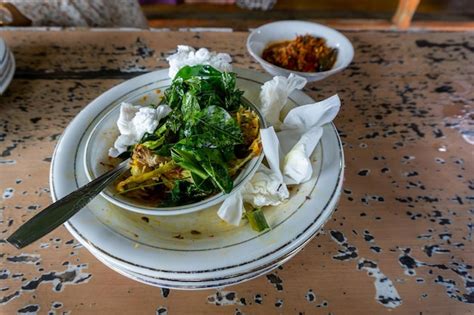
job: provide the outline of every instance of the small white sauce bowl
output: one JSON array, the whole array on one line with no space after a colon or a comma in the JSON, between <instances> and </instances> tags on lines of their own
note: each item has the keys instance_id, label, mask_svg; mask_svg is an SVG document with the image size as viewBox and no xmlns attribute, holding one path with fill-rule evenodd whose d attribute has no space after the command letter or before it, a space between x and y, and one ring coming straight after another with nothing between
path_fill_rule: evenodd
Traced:
<instances>
[{"instance_id":1,"label":"small white sauce bowl","mask_svg":"<svg viewBox=\"0 0 474 315\"><path fill-rule=\"evenodd\" d=\"M247 49L251 56L269 73L274 76L287 76L292 73L304 77L310 82L322 80L346 68L352 61L354 54L354 50L350 41L341 33L333 29L323 25L315 23L302 21L279 21L266 24L255 29L251 32L247 39ZM304 72L294 71L279 67L266 61L261 57L264 49L270 44L289 40L293 40L299 35L305 35L307 34L325 39L326 43L329 47L338 49L338 53L336 61L332 69L327 71L317 72Z\"/></svg>"}]
</instances>

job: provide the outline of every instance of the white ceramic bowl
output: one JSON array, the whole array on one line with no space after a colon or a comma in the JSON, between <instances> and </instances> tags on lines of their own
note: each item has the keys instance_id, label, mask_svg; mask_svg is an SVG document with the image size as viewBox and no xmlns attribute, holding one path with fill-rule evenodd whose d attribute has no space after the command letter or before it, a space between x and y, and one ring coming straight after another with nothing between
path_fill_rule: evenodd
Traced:
<instances>
[{"instance_id":1,"label":"white ceramic bowl","mask_svg":"<svg viewBox=\"0 0 474 315\"><path fill-rule=\"evenodd\" d=\"M291 73L297 74L305 78L310 82L321 80L346 68L352 61L354 54L354 50L350 41L341 33L329 27L316 23L300 21L277 21L279 22L268 23L253 30L247 38L247 50L256 61L269 73L274 76L287 76ZM328 71L316 72L303 72L293 71L279 67L268 62L261 58L263 50L271 43L295 39L297 35L304 35L309 34L316 37L320 37L325 39L328 46L334 48L338 49L337 59L332 69Z\"/></svg>"},{"instance_id":2,"label":"white ceramic bowl","mask_svg":"<svg viewBox=\"0 0 474 315\"><path fill-rule=\"evenodd\" d=\"M178 206L161 207L146 205L134 199L118 194L112 184L100 193L102 196L112 203L122 208L138 213L155 216L184 214L202 210L222 202L231 194L239 189L252 178L263 159L263 153L252 159L246 164L234 181L234 188L228 195L221 192L197 202ZM118 130L116 126L116 122L119 116L120 108L120 103L117 102L110 105L101 117L97 117L95 121L91 123L89 134L86 135L87 139L84 156L84 164L87 176L90 181L98 177L110 169L110 165L111 161L108 156L108 151L118 135ZM161 95L155 92L156 90L153 86L149 86L146 90L140 92L123 90L126 94L121 96L121 100L134 104L141 104L141 100L147 99L149 104L158 103ZM265 129L266 125L263 116L257 107L243 97L243 103L254 110L260 117L260 127ZM167 87L160 86L160 91Z\"/></svg>"},{"instance_id":3,"label":"white ceramic bowl","mask_svg":"<svg viewBox=\"0 0 474 315\"><path fill-rule=\"evenodd\" d=\"M0 95L4 93L4 92L8 87L13 78L15 71L15 60L13 54L2 38L0 38Z\"/></svg>"}]
</instances>

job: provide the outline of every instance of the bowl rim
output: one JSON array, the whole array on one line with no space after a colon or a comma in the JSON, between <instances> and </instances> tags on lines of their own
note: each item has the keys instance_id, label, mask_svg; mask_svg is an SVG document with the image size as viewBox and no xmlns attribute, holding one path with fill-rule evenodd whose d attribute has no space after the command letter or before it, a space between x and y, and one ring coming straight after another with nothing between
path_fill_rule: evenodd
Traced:
<instances>
[{"instance_id":1,"label":"bowl rim","mask_svg":"<svg viewBox=\"0 0 474 315\"><path fill-rule=\"evenodd\" d=\"M332 28L322 24L307 21L297 20L282 20L264 24L252 30L248 36L246 42L246 46L247 50L251 56L259 62L262 66L266 66L280 70L285 72L292 73L305 77L322 76L327 76L338 72L349 66L352 61L354 57L354 50L353 46L351 42L345 35L338 31ZM251 48L251 42L254 36L263 29L276 24L296 24L303 24L310 25L317 28L329 30L336 33L342 40L347 42L350 54L350 58L340 66L326 71L312 72L308 72L296 71L277 66L265 60Z\"/></svg>"},{"instance_id":2,"label":"bowl rim","mask_svg":"<svg viewBox=\"0 0 474 315\"><path fill-rule=\"evenodd\" d=\"M228 197L239 191L253 176L263 161L264 156L263 151L257 156L248 161L243 170L234 180L234 186L231 192L226 194L221 191L200 201L179 206L165 207L155 207L143 205L124 199L116 198L114 194L105 189L99 194L110 202L119 207L133 212L151 216L172 215L180 215L195 212L206 209L222 202ZM114 101L109 104L108 109L104 115L90 124L94 124L87 136L84 148L83 159L83 163L86 176L90 182L99 176L93 171L93 164L90 157L92 150L94 139L100 125L108 118L110 114L118 108L122 102L118 102ZM268 127L264 117L258 106L243 96L241 98L244 105L249 107L256 112L260 119L260 129ZM122 99L134 91L128 91L117 99Z\"/></svg>"}]
</instances>

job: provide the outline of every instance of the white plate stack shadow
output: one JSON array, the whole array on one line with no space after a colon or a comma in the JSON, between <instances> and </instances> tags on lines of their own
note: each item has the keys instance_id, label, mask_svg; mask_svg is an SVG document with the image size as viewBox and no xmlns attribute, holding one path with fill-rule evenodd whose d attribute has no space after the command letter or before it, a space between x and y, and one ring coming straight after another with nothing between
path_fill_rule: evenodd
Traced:
<instances>
[{"instance_id":1,"label":"white plate stack shadow","mask_svg":"<svg viewBox=\"0 0 474 315\"><path fill-rule=\"evenodd\" d=\"M15 60L13 54L5 42L1 37L0 39L0 95L3 94L9 85L13 77L15 70Z\"/></svg>"}]
</instances>

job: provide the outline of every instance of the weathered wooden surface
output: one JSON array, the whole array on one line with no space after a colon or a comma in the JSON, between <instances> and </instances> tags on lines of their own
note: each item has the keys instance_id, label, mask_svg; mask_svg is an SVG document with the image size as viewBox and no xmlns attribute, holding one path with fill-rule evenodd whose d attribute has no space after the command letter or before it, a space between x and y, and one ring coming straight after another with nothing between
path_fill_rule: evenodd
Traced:
<instances>
[{"instance_id":1,"label":"weathered wooden surface","mask_svg":"<svg viewBox=\"0 0 474 315\"><path fill-rule=\"evenodd\" d=\"M3 242L0 244L0 314L12 314L18 312L100 314L199 314L208 313L231 314L329 314L379 314L390 310L398 314L465 314L474 312L473 272L474 250L472 242L474 185L473 146L466 141L470 117L467 113L474 101L474 33L425 33L347 32L356 50L355 60L347 70L324 81L308 85L306 91L317 100L339 92L343 106L336 123L344 142L346 161L344 193L337 211L321 233L301 253L270 275L218 291L187 292L154 288L127 279L104 266L76 242L63 227L43 239L19 252ZM123 80L166 65L165 57L180 43L232 53L237 66L260 69L245 52L246 33L114 32L73 31L57 32L2 31L1 35L14 51L17 62L16 76L7 92L0 99L0 221L0 239L6 238L16 227L50 203L48 176L51 156L58 137L74 116L95 97ZM384 300L376 296L376 276L391 282L401 298L401 302Z\"/></svg>"}]
</instances>

